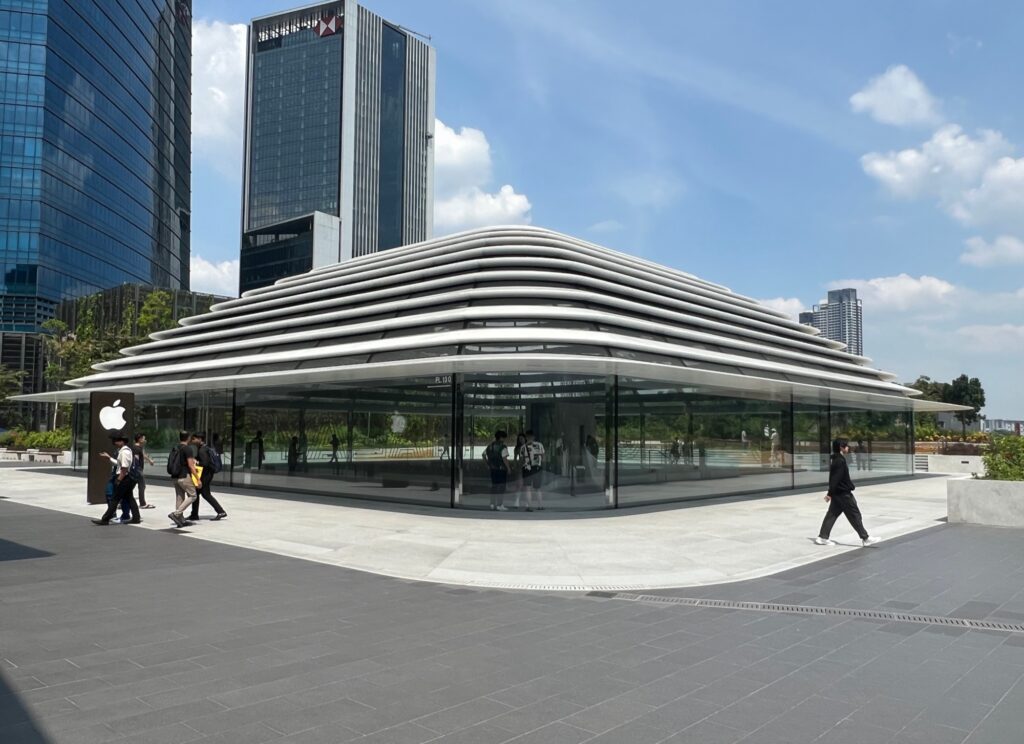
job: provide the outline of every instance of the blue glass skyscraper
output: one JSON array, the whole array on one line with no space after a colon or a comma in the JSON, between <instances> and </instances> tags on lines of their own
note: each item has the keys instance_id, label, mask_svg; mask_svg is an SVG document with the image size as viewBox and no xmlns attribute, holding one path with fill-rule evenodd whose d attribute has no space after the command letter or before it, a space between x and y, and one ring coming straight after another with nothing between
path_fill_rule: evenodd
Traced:
<instances>
[{"instance_id":1,"label":"blue glass skyscraper","mask_svg":"<svg viewBox=\"0 0 1024 744\"><path fill-rule=\"evenodd\" d=\"M240 292L246 291L346 259L423 240L432 233L434 100L434 49L414 33L384 20L352 0L331 0L252 20L248 43Z\"/></svg>"},{"instance_id":2,"label":"blue glass skyscraper","mask_svg":"<svg viewBox=\"0 0 1024 744\"><path fill-rule=\"evenodd\" d=\"M38 332L60 301L128 282L187 289L189 278L191 0L0 0L0 335ZM20 367L11 357L2 359L7 366Z\"/></svg>"}]
</instances>

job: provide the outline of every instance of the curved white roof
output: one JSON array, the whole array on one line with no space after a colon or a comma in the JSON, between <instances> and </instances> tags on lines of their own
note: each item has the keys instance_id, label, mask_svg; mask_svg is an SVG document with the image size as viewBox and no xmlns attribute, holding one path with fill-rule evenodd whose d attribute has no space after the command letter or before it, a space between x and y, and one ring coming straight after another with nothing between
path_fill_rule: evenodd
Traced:
<instances>
[{"instance_id":1,"label":"curved white roof","mask_svg":"<svg viewBox=\"0 0 1024 744\"><path fill-rule=\"evenodd\" d=\"M816 331L723 286L540 227L512 226L478 229L362 257L290 278L214 306L209 313L184 319L178 327L154 334L150 342L124 350L122 357L96 365L96 373L68 383L79 389L215 388L233 384L300 384L304 381L378 379L488 369L507 372L544 370L641 376L669 381L699 381L744 387L769 385L772 389L821 388L903 399L918 392L894 383L894 375L869 367L869 359L845 353L842 344L821 337Z\"/></svg>"}]
</instances>

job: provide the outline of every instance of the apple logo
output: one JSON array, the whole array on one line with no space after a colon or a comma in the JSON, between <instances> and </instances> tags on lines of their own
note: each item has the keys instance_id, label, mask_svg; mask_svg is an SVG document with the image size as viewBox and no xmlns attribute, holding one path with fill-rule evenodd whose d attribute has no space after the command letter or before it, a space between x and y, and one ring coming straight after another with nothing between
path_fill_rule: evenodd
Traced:
<instances>
[{"instance_id":1,"label":"apple logo","mask_svg":"<svg viewBox=\"0 0 1024 744\"><path fill-rule=\"evenodd\" d=\"M99 420L104 429L109 430L119 430L124 428L127 422L124 416L125 408L120 405L120 399L114 401L113 405L102 408L99 414Z\"/></svg>"}]
</instances>

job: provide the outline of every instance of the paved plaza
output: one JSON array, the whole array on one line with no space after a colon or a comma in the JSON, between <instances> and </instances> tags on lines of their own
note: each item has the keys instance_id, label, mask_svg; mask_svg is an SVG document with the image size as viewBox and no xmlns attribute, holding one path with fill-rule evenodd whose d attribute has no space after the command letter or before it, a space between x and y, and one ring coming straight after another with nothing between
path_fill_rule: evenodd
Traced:
<instances>
[{"instance_id":1,"label":"paved plaza","mask_svg":"<svg viewBox=\"0 0 1024 744\"><path fill-rule=\"evenodd\" d=\"M703 580L662 589L660 582L620 582L631 590L542 592L448 584L353 570L317 554L312 561L220 541L241 541L246 522L258 518L292 536L288 523L331 508L332 504L225 494L228 521L172 531L149 509L143 527L90 525L96 507L81 507L81 480L52 472L5 469L0 514L0 742L97 742L285 742L595 744L855 742L1017 744L1024 736L1024 531L944 524L932 517L935 478L858 489L868 522L888 512L881 489L892 489L907 511L918 500L920 527L875 521L884 540L877 549L818 549L813 558L783 556L791 565L744 581L742 564L722 585ZM615 532L618 520L638 520L625 531L641 537L646 524L656 548L670 528L684 545L743 509L754 512L773 542L785 539L782 523L800 512L790 497L813 502L813 524L789 525L791 543L809 542L823 507L815 493L590 518L562 517L500 521L489 514L452 516L335 504L335 521L357 520L362 531L379 515L382 535L400 534L394 520L404 516L477 530L486 522L523 533L532 528ZM739 609L699 606L704 600L734 603ZM508 560L499 552L478 558L495 564ZM750 551L781 549L751 541ZM749 535L753 521L733 531ZM246 498L263 507L247 512Z\"/></svg>"},{"instance_id":2,"label":"paved plaza","mask_svg":"<svg viewBox=\"0 0 1024 744\"><path fill-rule=\"evenodd\" d=\"M844 518L838 522L832 536L841 544L824 550L813 543L826 508L821 489L599 512L496 512L402 505L318 496L291 497L267 492L230 490L218 496L230 516L223 522L202 521L186 531L191 538L252 548L395 577L480 587L564 590L644 589L704 585L760 577L816 561L829 554L860 549L860 541ZM946 480L938 476L861 486L857 492L870 534L888 540L933 526L946 516ZM104 507L85 504L84 481L65 468L3 469L9 500L87 517L99 517ZM171 525L166 515L175 500L167 479L156 474L146 491L148 500L161 508L143 511L143 530L164 530ZM200 511L208 518L214 516L205 503Z\"/></svg>"}]
</instances>

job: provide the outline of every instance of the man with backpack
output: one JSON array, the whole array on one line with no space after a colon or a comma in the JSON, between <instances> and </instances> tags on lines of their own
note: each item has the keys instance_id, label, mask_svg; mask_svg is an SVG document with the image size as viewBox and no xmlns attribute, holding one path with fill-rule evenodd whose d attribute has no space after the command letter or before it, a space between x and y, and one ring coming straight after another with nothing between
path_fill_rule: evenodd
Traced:
<instances>
[{"instance_id":1,"label":"man with backpack","mask_svg":"<svg viewBox=\"0 0 1024 744\"><path fill-rule=\"evenodd\" d=\"M128 438L122 434L117 434L110 437L118 449L116 456L117 468L114 478L114 493L103 516L98 520L92 520L95 524L104 526L108 525L115 514L118 504L125 501L129 507L131 518L127 523L138 524L142 522L138 505L132 492L140 474L135 463L132 449L128 444Z\"/></svg>"},{"instance_id":2,"label":"man with backpack","mask_svg":"<svg viewBox=\"0 0 1024 744\"><path fill-rule=\"evenodd\" d=\"M502 430L497 430L494 435L494 441L487 446L483 454L483 458L489 469L491 482L490 499L490 510L508 511L503 503L507 480L511 470L508 460L509 453L504 441L507 436L506 432Z\"/></svg>"},{"instance_id":3,"label":"man with backpack","mask_svg":"<svg viewBox=\"0 0 1024 744\"><path fill-rule=\"evenodd\" d=\"M189 432L180 431L178 445L172 449L167 461L167 471L174 481L176 500L176 509L167 515L177 527L185 527L187 523L183 515L184 509L188 508L197 498L197 492L192 477L197 476L196 461L197 453L195 448L189 444Z\"/></svg>"},{"instance_id":4,"label":"man with backpack","mask_svg":"<svg viewBox=\"0 0 1024 744\"><path fill-rule=\"evenodd\" d=\"M195 432L192 437L192 446L196 447L197 453L197 460L202 470L196 498L192 503L191 513L189 519L196 522L199 518L199 497L205 500L215 511L214 522L228 516L211 492L211 484L215 474L223 469L221 455L211 446L207 444L205 432Z\"/></svg>"}]
</instances>

